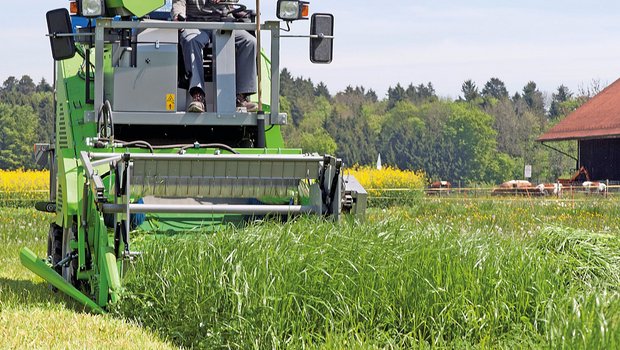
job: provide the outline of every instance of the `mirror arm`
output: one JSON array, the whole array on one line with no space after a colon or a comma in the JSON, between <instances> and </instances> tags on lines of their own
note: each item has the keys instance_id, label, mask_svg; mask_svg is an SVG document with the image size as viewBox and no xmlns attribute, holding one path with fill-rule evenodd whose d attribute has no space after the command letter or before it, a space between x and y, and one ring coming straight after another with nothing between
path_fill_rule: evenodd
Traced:
<instances>
[{"instance_id":1,"label":"mirror arm","mask_svg":"<svg viewBox=\"0 0 620 350\"><path fill-rule=\"evenodd\" d=\"M50 34L45 34L45 36L53 38L70 37L89 36L93 36L94 38L94 33L52 33Z\"/></svg>"},{"instance_id":2,"label":"mirror arm","mask_svg":"<svg viewBox=\"0 0 620 350\"><path fill-rule=\"evenodd\" d=\"M322 39L333 39L336 37L322 34L317 34L319 35L281 35L278 37L283 38L303 38Z\"/></svg>"}]
</instances>

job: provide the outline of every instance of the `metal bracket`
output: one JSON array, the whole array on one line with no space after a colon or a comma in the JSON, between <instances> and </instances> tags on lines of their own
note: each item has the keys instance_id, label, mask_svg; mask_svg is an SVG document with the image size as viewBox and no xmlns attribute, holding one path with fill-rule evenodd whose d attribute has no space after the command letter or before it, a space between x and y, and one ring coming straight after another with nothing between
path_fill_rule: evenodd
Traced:
<instances>
[{"instance_id":1,"label":"metal bracket","mask_svg":"<svg viewBox=\"0 0 620 350\"><path fill-rule=\"evenodd\" d=\"M92 187L93 192L95 195L95 202L100 203L106 202L105 193L105 187L103 182L100 176L95 172L93 164L90 160L90 153L83 150L80 154L81 159L84 169L85 177L89 180Z\"/></svg>"},{"instance_id":2,"label":"metal bracket","mask_svg":"<svg viewBox=\"0 0 620 350\"><path fill-rule=\"evenodd\" d=\"M65 256L65 257L54 265L53 266L54 268L62 266L63 267L64 267L73 259L77 258L78 256L78 255L77 251L73 251Z\"/></svg>"}]
</instances>

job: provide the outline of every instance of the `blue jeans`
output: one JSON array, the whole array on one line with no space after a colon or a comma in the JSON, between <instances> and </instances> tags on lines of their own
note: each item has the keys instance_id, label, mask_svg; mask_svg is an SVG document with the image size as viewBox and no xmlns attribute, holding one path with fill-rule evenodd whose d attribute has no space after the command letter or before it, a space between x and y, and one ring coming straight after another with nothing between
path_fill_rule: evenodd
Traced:
<instances>
[{"instance_id":1,"label":"blue jeans","mask_svg":"<svg viewBox=\"0 0 620 350\"><path fill-rule=\"evenodd\" d=\"M236 94L253 94L257 92L257 85L256 78L257 74L256 57L256 38L246 31L241 31L235 30L236 72ZM186 73L190 78L190 90L193 88L200 88L204 93L203 49L211 40L211 30L186 29L181 32L181 39L180 43L182 49Z\"/></svg>"}]
</instances>

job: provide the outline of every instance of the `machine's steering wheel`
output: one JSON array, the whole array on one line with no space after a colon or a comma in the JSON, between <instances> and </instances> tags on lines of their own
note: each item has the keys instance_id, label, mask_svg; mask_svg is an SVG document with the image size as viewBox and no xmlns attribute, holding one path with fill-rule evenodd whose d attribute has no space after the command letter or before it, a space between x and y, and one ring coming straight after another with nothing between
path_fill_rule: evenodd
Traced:
<instances>
[{"instance_id":1,"label":"machine's steering wheel","mask_svg":"<svg viewBox=\"0 0 620 350\"><path fill-rule=\"evenodd\" d=\"M218 3L218 5L227 5L233 7L233 9L228 13L235 17L235 18L243 12L247 12L248 7L243 4L241 4L237 2L227 2L223 1L223 2Z\"/></svg>"},{"instance_id":2,"label":"machine's steering wheel","mask_svg":"<svg viewBox=\"0 0 620 350\"><path fill-rule=\"evenodd\" d=\"M234 7L230 12L230 14L234 16L238 14L247 10L247 6L236 2L221 2L217 4L220 5L226 5Z\"/></svg>"}]
</instances>

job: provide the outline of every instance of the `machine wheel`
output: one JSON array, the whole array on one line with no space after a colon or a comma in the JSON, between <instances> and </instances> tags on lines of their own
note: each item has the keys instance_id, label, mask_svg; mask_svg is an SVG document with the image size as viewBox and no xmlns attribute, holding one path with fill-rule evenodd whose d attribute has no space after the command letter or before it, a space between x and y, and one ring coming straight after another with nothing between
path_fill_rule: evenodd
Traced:
<instances>
[{"instance_id":1,"label":"machine wheel","mask_svg":"<svg viewBox=\"0 0 620 350\"><path fill-rule=\"evenodd\" d=\"M70 283L77 288L80 289L81 284L79 280L77 279L78 261L77 257L72 259L66 264L62 268L62 275L65 280ZM71 240L77 240L77 228L75 222L69 227L63 228L62 241L62 256L65 257L73 252L70 246Z\"/></svg>"},{"instance_id":2,"label":"machine wheel","mask_svg":"<svg viewBox=\"0 0 620 350\"><path fill-rule=\"evenodd\" d=\"M63 253L62 243L63 233L62 227L61 227L53 223L49 225L50 227L48 235L47 254L48 260L52 265L56 265L63 257L62 253ZM62 274L62 268L59 266L53 268L58 274ZM50 289L54 291L58 290L50 284Z\"/></svg>"}]
</instances>

